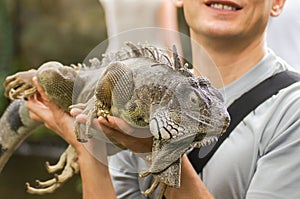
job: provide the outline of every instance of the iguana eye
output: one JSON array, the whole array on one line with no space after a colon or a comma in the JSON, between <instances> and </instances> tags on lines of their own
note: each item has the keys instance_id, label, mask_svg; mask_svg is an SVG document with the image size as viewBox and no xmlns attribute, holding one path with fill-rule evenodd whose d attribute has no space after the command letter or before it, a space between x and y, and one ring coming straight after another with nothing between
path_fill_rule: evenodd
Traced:
<instances>
[{"instance_id":1,"label":"iguana eye","mask_svg":"<svg viewBox=\"0 0 300 199\"><path fill-rule=\"evenodd\" d=\"M193 107L209 106L209 100L202 92L194 91L189 94L189 98L191 105L195 106Z\"/></svg>"},{"instance_id":2,"label":"iguana eye","mask_svg":"<svg viewBox=\"0 0 300 199\"><path fill-rule=\"evenodd\" d=\"M190 100L191 103L192 101L192 103L197 105L198 103L198 101L199 97L195 94L197 93L191 92L189 96Z\"/></svg>"}]
</instances>

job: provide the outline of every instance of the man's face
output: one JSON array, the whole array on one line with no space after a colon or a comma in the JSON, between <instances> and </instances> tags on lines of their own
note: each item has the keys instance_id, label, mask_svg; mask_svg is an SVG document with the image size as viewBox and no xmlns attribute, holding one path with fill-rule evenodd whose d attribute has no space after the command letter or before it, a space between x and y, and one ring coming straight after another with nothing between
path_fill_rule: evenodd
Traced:
<instances>
[{"instance_id":1,"label":"man's face","mask_svg":"<svg viewBox=\"0 0 300 199\"><path fill-rule=\"evenodd\" d=\"M237 39L239 37L252 39L263 32L268 20L272 6L273 0L183 0L185 16L188 23L194 33L207 37L221 37L222 39L229 38Z\"/></svg>"}]
</instances>

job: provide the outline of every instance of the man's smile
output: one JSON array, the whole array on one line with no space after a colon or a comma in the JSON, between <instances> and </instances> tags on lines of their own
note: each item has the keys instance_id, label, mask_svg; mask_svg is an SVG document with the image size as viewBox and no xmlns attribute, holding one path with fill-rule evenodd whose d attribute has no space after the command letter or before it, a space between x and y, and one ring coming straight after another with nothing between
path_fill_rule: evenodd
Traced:
<instances>
[{"instance_id":1,"label":"man's smile","mask_svg":"<svg viewBox=\"0 0 300 199\"><path fill-rule=\"evenodd\" d=\"M210 7L215 9L231 11L240 10L241 8L242 7L237 4L233 2L227 1L207 1L205 4Z\"/></svg>"}]
</instances>

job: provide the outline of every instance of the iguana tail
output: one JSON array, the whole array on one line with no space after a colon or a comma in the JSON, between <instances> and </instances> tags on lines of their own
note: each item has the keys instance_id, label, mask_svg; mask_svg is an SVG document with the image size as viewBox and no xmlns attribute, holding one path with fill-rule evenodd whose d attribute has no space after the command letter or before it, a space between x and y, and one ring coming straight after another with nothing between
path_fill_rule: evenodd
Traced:
<instances>
[{"instance_id":1,"label":"iguana tail","mask_svg":"<svg viewBox=\"0 0 300 199\"><path fill-rule=\"evenodd\" d=\"M37 128L43 124L36 121L32 120L29 116L28 110L24 100L13 100L7 108L3 114L0 119L0 174L4 167L10 157L20 144Z\"/></svg>"}]
</instances>

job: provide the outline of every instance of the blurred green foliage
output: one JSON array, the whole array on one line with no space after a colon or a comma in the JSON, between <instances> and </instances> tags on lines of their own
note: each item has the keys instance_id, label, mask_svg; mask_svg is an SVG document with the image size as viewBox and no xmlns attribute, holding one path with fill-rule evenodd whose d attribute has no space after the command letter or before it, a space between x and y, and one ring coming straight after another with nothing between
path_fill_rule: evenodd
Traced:
<instances>
[{"instance_id":1,"label":"blurred green foliage","mask_svg":"<svg viewBox=\"0 0 300 199\"><path fill-rule=\"evenodd\" d=\"M2 84L5 77L18 71L27 70L30 68L37 68L43 63L47 61L54 60L59 61L67 65L81 63L89 52L102 41L106 39L106 30L103 9L97 0L55 0L45 0L41 1L35 0L0 0L0 97L0 113L2 114L9 101L3 97L3 89Z\"/></svg>"},{"instance_id":2,"label":"blurred green foliage","mask_svg":"<svg viewBox=\"0 0 300 199\"><path fill-rule=\"evenodd\" d=\"M7 8L6 4L4 0L0 0L0 80L1 84L4 80L4 79L9 72L10 68L6 67L7 66L12 62L12 53L13 49L12 48L13 44L12 43L12 39L11 34L12 36L12 31L11 22L9 17ZM7 105L8 105L9 101L3 97L4 91L2 85L0 88L0 113L1 115L3 111Z\"/></svg>"}]
</instances>

